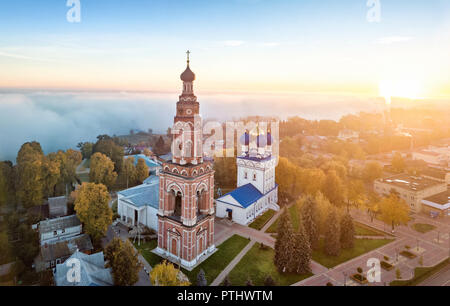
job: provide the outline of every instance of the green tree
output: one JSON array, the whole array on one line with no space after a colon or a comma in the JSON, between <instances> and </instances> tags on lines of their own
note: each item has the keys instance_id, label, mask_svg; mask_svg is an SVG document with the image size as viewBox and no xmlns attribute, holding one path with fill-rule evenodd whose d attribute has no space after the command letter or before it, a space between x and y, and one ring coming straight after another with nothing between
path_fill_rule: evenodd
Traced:
<instances>
[{"instance_id":1,"label":"green tree","mask_svg":"<svg viewBox=\"0 0 450 306\"><path fill-rule=\"evenodd\" d=\"M79 190L77 192L75 203L75 210L79 219L84 225L84 229L97 243L105 235L108 227L112 222L112 218L113 214L112 210L109 206L110 196L105 185L100 184L90 183L83 183Z\"/></svg>"},{"instance_id":2,"label":"green tree","mask_svg":"<svg viewBox=\"0 0 450 306\"><path fill-rule=\"evenodd\" d=\"M82 142L77 145L77 146L80 150L82 155L82 159L89 159L93 153L93 148L94 144L90 142Z\"/></svg>"},{"instance_id":3,"label":"green tree","mask_svg":"<svg viewBox=\"0 0 450 306\"><path fill-rule=\"evenodd\" d=\"M319 220L319 214L317 205L315 199L311 196L307 196L302 205L300 214L302 218L302 223L310 245L311 249L317 249L319 246L319 230L318 226Z\"/></svg>"},{"instance_id":4,"label":"green tree","mask_svg":"<svg viewBox=\"0 0 450 306\"><path fill-rule=\"evenodd\" d=\"M8 191L7 180L2 171L0 171L0 207L4 206L7 202L8 198Z\"/></svg>"},{"instance_id":5,"label":"green tree","mask_svg":"<svg viewBox=\"0 0 450 306\"><path fill-rule=\"evenodd\" d=\"M291 263L291 257L293 253L293 245L292 241L293 235L293 230L289 215L287 209L284 209L279 221L276 241L275 242L275 252L274 261L275 265L280 273L290 270L289 264Z\"/></svg>"},{"instance_id":6,"label":"green tree","mask_svg":"<svg viewBox=\"0 0 450 306\"><path fill-rule=\"evenodd\" d=\"M98 139L93 148L93 153L101 153L105 155L112 160L114 167L114 171L119 174L122 170L124 156L124 152L123 147L117 144L114 139L106 135L101 135L97 137ZM117 143L120 141L116 139Z\"/></svg>"},{"instance_id":7,"label":"green tree","mask_svg":"<svg viewBox=\"0 0 450 306\"><path fill-rule=\"evenodd\" d=\"M43 173L42 173L44 184L44 192L47 197L54 195L55 191L55 187L60 179L61 176L60 171L60 165L58 161L51 160L50 158L44 156L43 161Z\"/></svg>"},{"instance_id":8,"label":"green tree","mask_svg":"<svg viewBox=\"0 0 450 306\"><path fill-rule=\"evenodd\" d=\"M112 161L105 155L100 153L96 153L91 157L90 168L90 174L89 172L90 181L98 184L102 184L106 185L109 189L113 186L117 178L117 174L114 170L114 165Z\"/></svg>"},{"instance_id":9,"label":"green tree","mask_svg":"<svg viewBox=\"0 0 450 306\"><path fill-rule=\"evenodd\" d=\"M354 244L355 229L354 226L353 220L350 214L348 213L347 213L342 217L341 222L340 230L341 232L340 240L341 246L344 250L345 249L353 248Z\"/></svg>"},{"instance_id":10,"label":"green tree","mask_svg":"<svg viewBox=\"0 0 450 306\"><path fill-rule=\"evenodd\" d=\"M335 208L330 210L327 219L327 229L325 233L324 250L327 255L333 256L337 256L341 253L340 236L340 227L338 219L337 212Z\"/></svg>"},{"instance_id":11,"label":"green tree","mask_svg":"<svg viewBox=\"0 0 450 306\"><path fill-rule=\"evenodd\" d=\"M139 279L139 272L143 265L139 262L138 254L132 245L129 240L123 241L117 237L110 242L106 248L105 253L105 257L108 261L108 264L112 269L113 276L115 285L120 286L130 286L136 283Z\"/></svg>"},{"instance_id":12,"label":"green tree","mask_svg":"<svg viewBox=\"0 0 450 306\"><path fill-rule=\"evenodd\" d=\"M290 257L292 264L290 265L291 269L291 272L302 274L311 273L310 261L311 263L311 249L309 239L302 222L299 222L299 227L298 231L294 235L293 239L294 244L294 248L293 252Z\"/></svg>"},{"instance_id":13,"label":"green tree","mask_svg":"<svg viewBox=\"0 0 450 306\"><path fill-rule=\"evenodd\" d=\"M149 169L145 162L145 160L141 158L141 159L138 160L136 168L136 177L138 181L138 182L142 183L149 175Z\"/></svg>"},{"instance_id":14,"label":"green tree","mask_svg":"<svg viewBox=\"0 0 450 306\"><path fill-rule=\"evenodd\" d=\"M9 242L8 235L6 231L1 231L0 234L0 265L7 263L10 257L11 253L11 246Z\"/></svg>"}]
</instances>

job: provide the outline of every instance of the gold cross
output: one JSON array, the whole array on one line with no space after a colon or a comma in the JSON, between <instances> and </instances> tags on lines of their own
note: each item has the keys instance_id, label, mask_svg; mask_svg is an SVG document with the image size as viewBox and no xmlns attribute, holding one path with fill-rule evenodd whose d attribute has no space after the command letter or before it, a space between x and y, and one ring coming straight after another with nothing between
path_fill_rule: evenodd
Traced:
<instances>
[{"instance_id":1,"label":"gold cross","mask_svg":"<svg viewBox=\"0 0 450 306\"><path fill-rule=\"evenodd\" d=\"M187 61L189 64L190 60L190 53L191 53L188 49L186 53L187 55Z\"/></svg>"}]
</instances>

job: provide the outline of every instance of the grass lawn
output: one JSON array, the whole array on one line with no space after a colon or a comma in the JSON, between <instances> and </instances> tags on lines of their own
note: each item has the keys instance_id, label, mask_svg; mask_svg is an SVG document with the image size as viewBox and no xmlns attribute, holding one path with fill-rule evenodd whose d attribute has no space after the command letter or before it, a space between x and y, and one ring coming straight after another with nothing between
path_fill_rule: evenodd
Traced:
<instances>
[{"instance_id":1,"label":"grass lawn","mask_svg":"<svg viewBox=\"0 0 450 306\"><path fill-rule=\"evenodd\" d=\"M340 256L332 256L326 255L323 251L324 240L321 238L319 250L313 251L312 256L313 260L328 268L331 268L356 257L383 246L393 241L389 239L355 239L355 246L351 249L342 250Z\"/></svg>"},{"instance_id":2,"label":"grass lawn","mask_svg":"<svg viewBox=\"0 0 450 306\"><path fill-rule=\"evenodd\" d=\"M273 259L275 251L271 248L261 249L259 244L255 244L229 274L229 280L233 286L245 286L249 277L255 286L263 286L265 278L270 274L278 286L287 286L302 280L313 275L313 274L302 275L294 274L280 274L274 264Z\"/></svg>"},{"instance_id":3,"label":"grass lawn","mask_svg":"<svg viewBox=\"0 0 450 306\"><path fill-rule=\"evenodd\" d=\"M249 225L249 227L259 230L261 230L268 221L274 216L276 212L273 210L269 209L269 210L264 213L264 214L260 216Z\"/></svg>"},{"instance_id":4,"label":"grass lawn","mask_svg":"<svg viewBox=\"0 0 450 306\"><path fill-rule=\"evenodd\" d=\"M297 230L299 225L299 218L298 207L295 203L288 208L291 220L294 230ZM278 228L279 218L265 231L268 233L276 233Z\"/></svg>"},{"instance_id":5,"label":"grass lawn","mask_svg":"<svg viewBox=\"0 0 450 306\"><path fill-rule=\"evenodd\" d=\"M391 282L389 286L415 286L424 281L429 277L436 273L441 269L448 265L450 263L450 259L447 259L433 267L419 267L415 268L414 277L410 280L396 280Z\"/></svg>"},{"instance_id":6,"label":"grass lawn","mask_svg":"<svg viewBox=\"0 0 450 306\"><path fill-rule=\"evenodd\" d=\"M217 251L193 270L192 271L182 270L190 280L193 285L196 284L197 275L202 268L205 272L205 276L209 285L231 261L249 242L249 240L238 235L234 235L218 246L218 251ZM153 240L138 247L135 243L136 247L151 266L154 266L162 261L162 258L150 251L157 247L157 240Z\"/></svg>"},{"instance_id":7,"label":"grass lawn","mask_svg":"<svg viewBox=\"0 0 450 306\"><path fill-rule=\"evenodd\" d=\"M355 231L355 235L360 236L392 236L390 235L372 227L366 225L358 222L354 222Z\"/></svg>"},{"instance_id":8,"label":"grass lawn","mask_svg":"<svg viewBox=\"0 0 450 306\"><path fill-rule=\"evenodd\" d=\"M430 224L416 223L412 225L413 229L417 231L418 232L422 233L426 233L435 229L437 227L435 226Z\"/></svg>"}]
</instances>

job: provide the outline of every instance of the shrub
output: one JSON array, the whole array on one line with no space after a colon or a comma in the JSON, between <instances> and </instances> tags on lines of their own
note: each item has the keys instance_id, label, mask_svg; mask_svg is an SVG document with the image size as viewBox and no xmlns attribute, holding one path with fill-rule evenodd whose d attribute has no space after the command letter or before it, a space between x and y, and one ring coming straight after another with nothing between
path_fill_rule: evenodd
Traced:
<instances>
[{"instance_id":1,"label":"shrub","mask_svg":"<svg viewBox=\"0 0 450 306\"><path fill-rule=\"evenodd\" d=\"M394 266L387 262L383 261L381 261L380 264L380 266L384 269L388 271L392 270L394 267Z\"/></svg>"},{"instance_id":2,"label":"shrub","mask_svg":"<svg viewBox=\"0 0 450 306\"><path fill-rule=\"evenodd\" d=\"M405 247L408 251L411 247L409 245L405 245Z\"/></svg>"},{"instance_id":3,"label":"shrub","mask_svg":"<svg viewBox=\"0 0 450 306\"><path fill-rule=\"evenodd\" d=\"M334 286L331 282L327 282L326 285L327 286Z\"/></svg>"},{"instance_id":4,"label":"shrub","mask_svg":"<svg viewBox=\"0 0 450 306\"><path fill-rule=\"evenodd\" d=\"M363 271L364 270L360 267L357 268L358 273L362 273Z\"/></svg>"},{"instance_id":5,"label":"shrub","mask_svg":"<svg viewBox=\"0 0 450 306\"><path fill-rule=\"evenodd\" d=\"M401 255L410 259L413 259L417 257L418 256L408 251L403 251L399 253L401 254L399 255Z\"/></svg>"},{"instance_id":6,"label":"shrub","mask_svg":"<svg viewBox=\"0 0 450 306\"><path fill-rule=\"evenodd\" d=\"M389 261L391 259L387 256L384 256L384 260Z\"/></svg>"}]
</instances>

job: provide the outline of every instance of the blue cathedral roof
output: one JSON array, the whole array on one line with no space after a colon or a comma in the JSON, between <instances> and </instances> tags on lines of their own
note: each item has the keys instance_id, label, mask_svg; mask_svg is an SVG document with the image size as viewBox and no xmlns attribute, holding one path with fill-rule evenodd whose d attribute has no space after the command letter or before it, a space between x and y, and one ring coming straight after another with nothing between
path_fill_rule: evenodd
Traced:
<instances>
[{"instance_id":1,"label":"blue cathedral roof","mask_svg":"<svg viewBox=\"0 0 450 306\"><path fill-rule=\"evenodd\" d=\"M249 183L248 184L241 186L225 195L222 198L228 195L232 196L242 207L247 208L258 200L263 197L263 195L253 184Z\"/></svg>"}]
</instances>

